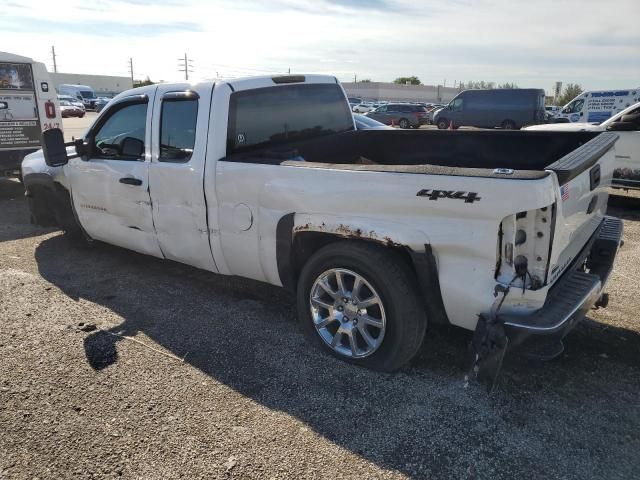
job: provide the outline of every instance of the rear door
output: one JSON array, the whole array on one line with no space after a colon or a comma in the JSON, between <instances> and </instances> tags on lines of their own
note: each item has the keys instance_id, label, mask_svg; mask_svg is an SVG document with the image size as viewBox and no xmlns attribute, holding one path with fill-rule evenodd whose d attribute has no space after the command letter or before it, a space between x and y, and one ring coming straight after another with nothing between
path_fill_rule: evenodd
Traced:
<instances>
[{"instance_id":1,"label":"rear door","mask_svg":"<svg viewBox=\"0 0 640 480\"><path fill-rule=\"evenodd\" d=\"M40 145L41 126L37 107L32 66L27 63L0 62L0 152L24 149L37 149ZM14 165L4 165L0 164L0 168L5 167L14 168ZM4 157L1 152L0 157Z\"/></svg>"},{"instance_id":2,"label":"rear door","mask_svg":"<svg viewBox=\"0 0 640 480\"><path fill-rule=\"evenodd\" d=\"M113 104L92 128L85 139L92 150L88 157L71 159L65 170L71 181L71 190L74 206L83 227L92 238L150 255L162 257L156 237L152 218L148 178L151 155L151 107L155 90L147 90L147 94L126 97Z\"/></svg>"},{"instance_id":3,"label":"rear door","mask_svg":"<svg viewBox=\"0 0 640 480\"><path fill-rule=\"evenodd\" d=\"M192 86L186 84L182 86L159 86L155 97L153 118L158 120L153 123L152 160L149 171L149 184L154 223L160 248L166 258L211 271L218 272L211 252L207 222L207 206L204 193L204 176L212 87L200 85Z\"/></svg>"}]
</instances>

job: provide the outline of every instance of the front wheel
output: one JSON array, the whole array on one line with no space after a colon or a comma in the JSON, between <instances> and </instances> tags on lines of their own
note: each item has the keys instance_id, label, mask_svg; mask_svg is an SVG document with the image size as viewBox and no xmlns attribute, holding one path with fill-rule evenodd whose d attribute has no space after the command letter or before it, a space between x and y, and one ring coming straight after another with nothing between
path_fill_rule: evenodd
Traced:
<instances>
[{"instance_id":1,"label":"front wheel","mask_svg":"<svg viewBox=\"0 0 640 480\"><path fill-rule=\"evenodd\" d=\"M393 371L410 361L418 351L422 343L427 323L426 317L417 293L415 276L404 260L397 252L377 246L345 241L329 245L316 252L305 265L300 275L297 292L297 303L299 319L306 336L315 344L341 359L380 371Z\"/></svg>"},{"instance_id":2,"label":"front wheel","mask_svg":"<svg viewBox=\"0 0 640 480\"><path fill-rule=\"evenodd\" d=\"M506 120L501 123L502 129L509 130L515 130L516 128L516 123L511 120Z\"/></svg>"},{"instance_id":3,"label":"front wheel","mask_svg":"<svg viewBox=\"0 0 640 480\"><path fill-rule=\"evenodd\" d=\"M404 118L399 121L399 127L403 129L408 129L412 126L411 125L408 119L407 119Z\"/></svg>"},{"instance_id":4,"label":"front wheel","mask_svg":"<svg viewBox=\"0 0 640 480\"><path fill-rule=\"evenodd\" d=\"M447 129L449 125L448 121L445 119L439 119L437 123L437 128L440 129Z\"/></svg>"}]
</instances>

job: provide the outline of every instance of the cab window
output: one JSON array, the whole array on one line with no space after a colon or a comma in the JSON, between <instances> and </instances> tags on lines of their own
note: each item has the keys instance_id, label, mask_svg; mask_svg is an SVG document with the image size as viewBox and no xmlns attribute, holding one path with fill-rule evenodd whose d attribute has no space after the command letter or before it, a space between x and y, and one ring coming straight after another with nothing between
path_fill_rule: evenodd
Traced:
<instances>
[{"instance_id":1,"label":"cab window","mask_svg":"<svg viewBox=\"0 0 640 480\"><path fill-rule=\"evenodd\" d=\"M574 101L567 106L563 111L563 113L576 113L582 111L582 110L584 103L584 99L580 99Z\"/></svg>"},{"instance_id":2,"label":"cab window","mask_svg":"<svg viewBox=\"0 0 640 480\"><path fill-rule=\"evenodd\" d=\"M192 155L195 143L197 115L198 111L198 99L177 99L175 100L164 100L162 106L160 133L160 152L159 161L164 162L188 162Z\"/></svg>"},{"instance_id":3,"label":"cab window","mask_svg":"<svg viewBox=\"0 0 640 480\"><path fill-rule=\"evenodd\" d=\"M462 98L457 98L453 100L451 104L451 110L454 111L461 111L463 108L463 103L464 103Z\"/></svg>"},{"instance_id":4,"label":"cab window","mask_svg":"<svg viewBox=\"0 0 640 480\"><path fill-rule=\"evenodd\" d=\"M93 143L95 147L94 157L116 160L139 160L144 156L146 127L147 103L144 103L130 103L118 108L118 104L114 106L115 110L102 124L95 133Z\"/></svg>"},{"instance_id":5,"label":"cab window","mask_svg":"<svg viewBox=\"0 0 640 480\"><path fill-rule=\"evenodd\" d=\"M269 87L231 93L227 139L227 155L304 140L347 131L354 129L353 116L342 90L338 84L295 84Z\"/></svg>"}]
</instances>

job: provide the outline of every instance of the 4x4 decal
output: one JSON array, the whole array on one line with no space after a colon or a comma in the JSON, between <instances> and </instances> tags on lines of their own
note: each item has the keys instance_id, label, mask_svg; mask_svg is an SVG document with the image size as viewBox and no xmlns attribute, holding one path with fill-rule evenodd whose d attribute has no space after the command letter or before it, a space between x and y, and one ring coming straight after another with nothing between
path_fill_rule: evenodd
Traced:
<instances>
[{"instance_id":1,"label":"4x4 decal","mask_svg":"<svg viewBox=\"0 0 640 480\"><path fill-rule=\"evenodd\" d=\"M417 196L422 196L427 197L431 200L436 200L443 198L462 200L466 203L472 203L481 199L476 192L452 191L425 189L418 191Z\"/></svg>"}]
</instances>

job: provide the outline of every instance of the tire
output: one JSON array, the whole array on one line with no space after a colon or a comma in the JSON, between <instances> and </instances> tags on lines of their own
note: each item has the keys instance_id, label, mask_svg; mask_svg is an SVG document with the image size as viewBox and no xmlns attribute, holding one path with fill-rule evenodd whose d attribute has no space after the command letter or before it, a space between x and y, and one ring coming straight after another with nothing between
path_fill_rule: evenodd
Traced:
<instances>
[{"instance_id":1,"label":"tire","mask_svg":"<svg viewBox=\"0 0 640 480\"><path fill-rule=\"evenodd\" d=\"M399 120L398 124L401 129L409 129L411 126L409 119L403 118Z\"/></svg>"},{"instance_id":2,"label":"tire","mask_svg":"<svg viewBox=\"0 0 640 480\"><path fill-rule=\"evenodd\" d=\"M300 273L297 290L297 310L302 329L309 341L340 359L375 370L388 372L396 370L408 362L416 355L423 341L427 325L427 321L423 305L417 293L417 282L411 269L397 252L380 246L352 241L339 241L324 247L311 256ZM355 278L350 282L350 272L363 280L360 288L354 288ZM315 317L320 324L324 316L330 318L325 327L316 327ZM341 294L337 280L337 272L341 275L345 288ZM320 285L324 278L329 289L333 289L334 298ZM356 349L352 346L349 335L340 331L350 331L356 340ZM319 306L315 302L328 303L331 298L331 309ZM372 306L364 305L375 297L380 301ZM363 330L369 334L369 341L365 341ZM365 299L359 303L357 294ZM331 346L337 335L339 340ZM378 322L377 327L371 321Z\"/></svg>"},{"instance_id":3,"label":"tire","mask_svg":"<svg viewBox=\"0 0 640 480\"><path fill-rule=\"evenodd\" d=\"M504 120L501 125L502 129L507 130L513 130L517 129L517 127L514 121L510 120Z\"/></svg>"},{"instance_id":4,"label":"tire","mask_svg":"<svg viewBox=\"0 0 640 480\"><path fill-rule=\"evenodd\" d=\"M437 128L440 129L447 129L449 125L449 122L444 118L440 119L439 119L437 123Z\"/></svg>"}]
</instances>

